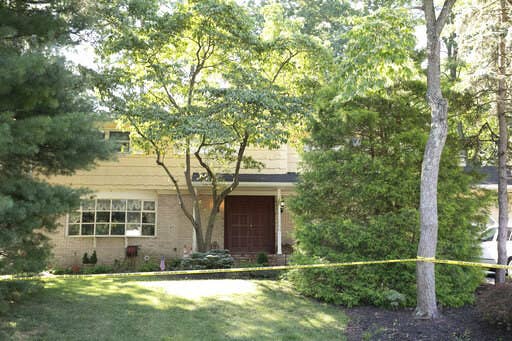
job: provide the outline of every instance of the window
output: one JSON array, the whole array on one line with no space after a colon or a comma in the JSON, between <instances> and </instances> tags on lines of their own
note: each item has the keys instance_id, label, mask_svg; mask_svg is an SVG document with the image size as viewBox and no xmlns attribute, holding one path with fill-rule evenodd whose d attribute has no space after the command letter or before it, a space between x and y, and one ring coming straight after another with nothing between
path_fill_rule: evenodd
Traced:
<instances>
[{"instance_id":1,"label":"window","mask_svg":"<svg viewBox=\"0 0 512 341\"><path fill-rule=\"evenodd\" d=\"M109 134L109 139L115 144L116 148L117 151L121 153L129 153L130 151L130 132L110 131Z\"/></svg>"},{"instance_id":2,"label":"window","mask_svg":"<svg viewBox=\"0 0 512 341\"><path fill-rule=\"evenodd\" d=\"M497 231L497 228L492 228L483 232L481 237L481 241L484 242L489 241L493 241L495 235Z\"/></svg>"},{"instance_id":3,"label":"window","mask_svg":"<svg viewBox=\"0 0 512 341\"><path fill-rule=\"evenodd\" d=\"M117 199L94 199L92 200L82 200L79 210L69 214L68 219L68 236L155 236L156 216L156 208L155 201L149 200Z\"/></svg>"}]
</instances>

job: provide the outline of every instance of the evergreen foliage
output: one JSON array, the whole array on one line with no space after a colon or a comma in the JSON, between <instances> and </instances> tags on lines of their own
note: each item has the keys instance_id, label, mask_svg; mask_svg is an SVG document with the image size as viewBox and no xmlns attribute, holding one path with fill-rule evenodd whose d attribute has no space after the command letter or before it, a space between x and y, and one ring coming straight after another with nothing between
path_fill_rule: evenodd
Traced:
<instances>
[{"instance_id":1,"label":"evergreen foliage","mask_svg":"<svg viewBox=\"0 0 512 341\"><path fill-rule=\"evenodd\" d=\"M304 171L297 189L299 195L290 203L295 216L298 251L295 259L297 263L320 262L339 262L369 260L415 258L419 236L419 192L422 155L429 129L429 110L424 101L425 85L420 82L406 82L367 97L358 97L346 103L333 104L332 99L336 94L335 90L324 91L316 118L311 123L311 137L307 142L311 151L304 153ZM403 263L329 269L304 270L292 272L290 277L298 289L305 294L328 301L347 305L370 304L386 306L413 305L415 301L415 263ZM479 253L478 235L484 225L486 214L481 210L488 203L489 195L474 189L476 175L464 173L460 166L457 140L450 135L442 159L439 181L439 240L437 257L446 259L475 260ZM464 267L437 265L436 270L438 300L442 305L459 306L472 301L474 290L480 283L482 275L480 269ZM391 299L398 294L404 295L405 299Z\"/></svg>"},{"instance_id":2,"label":"evergreen foliage","mask_svg":"<svg viewBox=\"0 0 512 341\"><path fill-rule=\"evenodd\" d=\"M97 258L97 254L95 249L89 259L89 263L94 265L97 264L98 259Z\"/></svg>"},{"instance_id":3,"label":"evergreen foliage","mask_svg":"<svg viewBox=\"0 0 512 341\"><path fill-rule=\"evenodd\" d=\"M64 59L54 54L58 47L70 42L70 34L83 28L86 21L84 16L76 14L85 12L85 5L77 1L42 1L37 3L18 1L0 2L0 273L15 273L38 272L45 268L50 253L46 238L42 232L56 228L56 218L78 206L81 191L48 184L42 179L46 176L72 174L75 170L89 167L96 159L106 159L110 154L110 148L100 137L98 129L92 123L96 117L90 117L93 107L84 95L84 81L69 69ZM2 288L0 299L9 297Z\"/></svg>"},{"instance_id":4,"label":"evergreen foliage","mask_svg":"<svg viewBox=\"0 0 512 341\"><path fill-rule=\"evenodd\" d=\"M85 252L82 257L82 264L88 264L90 263L89 259L88 254L89 253Z\"/></svg>"},{"instance_id":5,"label":"evergreen foliage","mask_svg":"<svg viewBox=\"0 0 512 341\"><path fill-rule=\"evenodd\" d=\"M260 266L267 266L269 263L268 257L266 253L264 252L260 252L262 253L258 253L256 259L256 263Z\"/></svg>"},{"instance_id":6,"label":"evergreen foliage","mask_svg":"<svg viewBox=\"0 0 512 341\"><path fill-rule=\"evenodd\" d=\"M198 252L193 254L188 258L183 258L181 261L180 268L187 270L214 269L231 268L234 264L234 259L230 256L229 250L217 249L213 249L204 253Z\"/></svg>"}]
</instances>

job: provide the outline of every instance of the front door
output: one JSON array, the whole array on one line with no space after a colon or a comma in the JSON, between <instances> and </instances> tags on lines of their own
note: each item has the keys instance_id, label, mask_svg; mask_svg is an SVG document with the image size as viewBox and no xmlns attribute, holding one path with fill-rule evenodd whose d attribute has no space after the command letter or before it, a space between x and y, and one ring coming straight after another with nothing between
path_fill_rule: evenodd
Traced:
<instances>
[{"instance_id":1,"label":"front door","mask_svg":"<svg viewBox=\"0 0 512 341\"><path fill-rule=\"evenodd\" d=\"M225 201L225 229L224 240L225 248L229 249L232 253L253 253L260 252L275 253L275 202L273 196L228 196Z\"/></svg>"}]
</instances>

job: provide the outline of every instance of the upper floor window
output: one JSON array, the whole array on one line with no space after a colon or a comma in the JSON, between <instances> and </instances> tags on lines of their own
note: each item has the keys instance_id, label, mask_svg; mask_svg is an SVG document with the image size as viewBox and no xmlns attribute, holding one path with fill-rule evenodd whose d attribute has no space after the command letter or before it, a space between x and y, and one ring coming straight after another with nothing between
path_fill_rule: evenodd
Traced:
<instances>
[{"instance_id":1,"label":"upper floor window","mask_svg":"<svg viewBox=\"0 0 512 341\"><path fill-rule=\"evenodd\" d=\"M152 200L105 199L93 199L91 200L82 200L80 207L77 211L70 213L68 217L68 236L155 236L156 216L156 203Z\"/></svg>"},{"instance_id":2,"label":"upper floor window","mask_svg":"<svg viewBox=\"0 0 512 341\"><path fill-rule=\"evenodd\" d=\"M131 148L130 147L130 133L128 132L114 131L110 131L109 134L109 139L115 144L116 148L117 151L121 153L129 153Z\"/></svg>"}]
</instances>

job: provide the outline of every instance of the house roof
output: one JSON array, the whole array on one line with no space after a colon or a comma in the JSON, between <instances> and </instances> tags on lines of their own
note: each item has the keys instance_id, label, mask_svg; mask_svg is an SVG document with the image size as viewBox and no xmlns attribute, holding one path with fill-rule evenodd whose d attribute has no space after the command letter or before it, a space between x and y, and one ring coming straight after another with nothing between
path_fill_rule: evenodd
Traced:
<instances>
[{"instance_id":1,"label":"house roof","mask_svg":"<svg viewBox=\"0 0 512 341\"><path fill-rule=\"evenodd\" d=\"M292 184L298 182L298 173L292 172L281 174L264 174L258 173L240 174L240 183L288 183ZM497 185L499 177L498 172L498 168L494 166L489 166L473 167L467 166L463 169L467 172L475 172L480 173L483 177L479 184L483 185ZM192 177L192 181L196 182L205 181L205 176L199 173L195 172ZM229 182L233 181L233 174L224 173L220 175L224 181ZM508 179L507 184L512 186L512 174L510 170L507 170Z\"/></svg>"},{"instance_id":2,"label":"house roof","mask_svg":"<svg viewBox=\"0 0 512 341\"><path fill-rule=\"evenodd\" d=\"M264 174L258 173L244 174L240 174L240 182L243 183L296 183L298 180L298 174L294 172L289 172L282 174ZM205 176L198 173L193 173L192 181L198 181L205 180ZM222 179L228 182L233 181L233 174L221 174Z\"/></svg>"},{"instance_id":3,"label":"house roof","mask_svg":"<svg viewBox=\"0 0 512 341\"><path fill-rule=\"evenodd\" d=\"M498 172L498 168L494 166L490 166L474 167L466 166L464 171L470 172L474 171L483 175L483 178L480 182L481 185L497 185L499 178ZM507 178L508 176L507 183L508 185L512 185L512 181L511 174L510 170L507 170Z\"/></svg>"}]
</instances>

